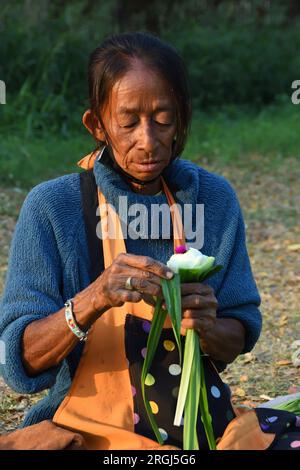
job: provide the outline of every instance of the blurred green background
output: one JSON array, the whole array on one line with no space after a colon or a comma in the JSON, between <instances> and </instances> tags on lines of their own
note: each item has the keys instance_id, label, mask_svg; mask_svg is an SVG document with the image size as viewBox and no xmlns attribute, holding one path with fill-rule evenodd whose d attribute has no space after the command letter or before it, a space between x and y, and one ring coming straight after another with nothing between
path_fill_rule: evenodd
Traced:
<instances>
[{"instance_id":1,"label":"blurred green background","mask_svg":"<svg viewBox=\"0 0 300 470\"><path fill-rule=\"evenodd\" d=\"M261 0L248 1L214 0L155 0L144 2L140 0L22 0L2 1L0 3L0 79L6 83L6 104L0 106L0 185L29 188L42 180L79 170L75 162L94 148L94 143L81 124L82 113L88 107L86 69L90 53L108 34L136 30L151 31L172 44L183 56L189 72L194 114L190 138L184 156L199 162L217 161L219 165L225 164L248 165L252 155L264 155L264 163L272 168L287 157L298 157L300 152L300 106L291 104L292 82L300 77L300 2L296 0L277 1Z\"/></svg>"}]
</instances>

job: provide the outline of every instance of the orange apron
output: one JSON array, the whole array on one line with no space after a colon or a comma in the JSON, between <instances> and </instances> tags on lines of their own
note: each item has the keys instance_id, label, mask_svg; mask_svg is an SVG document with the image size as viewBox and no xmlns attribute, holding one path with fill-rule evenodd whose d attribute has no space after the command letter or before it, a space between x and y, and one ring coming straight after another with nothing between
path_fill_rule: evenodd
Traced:
<instances>
[{"instance_id":1,"label":"orange apron","mask_svg":"<svg viewBox=\"0 0 300 470\"><path fill-rule=\"evenodd\" d=\"M88 449L98 450L113 449L153 449L160 446L156 441L134 433L134 407L128 365L125 352L125 325L126 315L130 314L151 321L153 314L154 308L143 301L136 303L126 303L119 307L114 307L105 312L91 327L82 355L80 362L68 393L55 414L53 421L57 424L74 431L80 432L85 438ZM127 253L123 237L117 235L122 233L119 217L111 207L106 204L105 198L98 187L98 201L102 208L106 208L101 218L101 224L102 234L109 233L111 228L116 235L116 238L102 237L105 270L110 266L119 253ZM169 203L173 226L174 240L174 247L184 244L185 240L181 218L173 197L162 177L162 185ZM92 169L96 156L93 152L78 162L79 166L86 169ZM163 328L171 328L171 323L168 317Z\"/></svg>"}]
</instances>

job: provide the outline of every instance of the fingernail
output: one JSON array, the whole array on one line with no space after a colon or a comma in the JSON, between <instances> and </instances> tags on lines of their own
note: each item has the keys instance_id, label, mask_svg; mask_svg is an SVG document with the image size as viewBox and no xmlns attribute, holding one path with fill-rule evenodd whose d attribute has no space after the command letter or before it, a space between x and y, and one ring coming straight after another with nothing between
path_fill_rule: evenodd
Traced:
<instances>
[{"instance_id":1,"label":"fingernail","mask_svg":"<svg viewBox=\"0 0 300 470\"><path fill-rule=\"evenodd\" d=\"M174 273L172 271L168 271L167 274L167 276L170 280L174 275Z\"/></svg>"}]
</instances>

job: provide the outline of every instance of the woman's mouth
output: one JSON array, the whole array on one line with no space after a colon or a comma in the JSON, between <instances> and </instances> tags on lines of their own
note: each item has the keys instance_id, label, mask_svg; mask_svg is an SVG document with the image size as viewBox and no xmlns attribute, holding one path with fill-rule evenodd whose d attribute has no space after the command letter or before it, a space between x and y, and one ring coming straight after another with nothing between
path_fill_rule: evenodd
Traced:
<instances>
[{"instance_id":1,"label":"woman's mouth","mask_svg":"<svg viewBox=\"0 0 300 470\"><path fill-rule=\"evenodd\" d=\"M139 170L140 171L146 173L158 170L161 166L161 161L152 161L141 163L136 163L136 165Z\"/></svg>"}]
</instances>

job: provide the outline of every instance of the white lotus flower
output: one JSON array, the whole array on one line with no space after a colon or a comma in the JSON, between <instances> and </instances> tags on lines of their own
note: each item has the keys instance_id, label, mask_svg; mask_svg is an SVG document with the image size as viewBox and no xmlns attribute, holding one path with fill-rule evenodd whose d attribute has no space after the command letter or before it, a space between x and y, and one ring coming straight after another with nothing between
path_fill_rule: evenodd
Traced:
<instances>
[{"instance_id":1,"label":"white lotus flower","mask_svg":"<svg viewBox=\"0 0 300 470\"><path fill-rule=\"evenodd\" d=\"M192 269L199 268L207 264L208 261L210 261L209 265L213 265L214 258L207 256L203 254L198 250L194 248L189 248L186 252L182 252L174 254L170 258L167 262L167 265L173 272L178 273L180 269Z\"/></svg>"}]
</instances>

